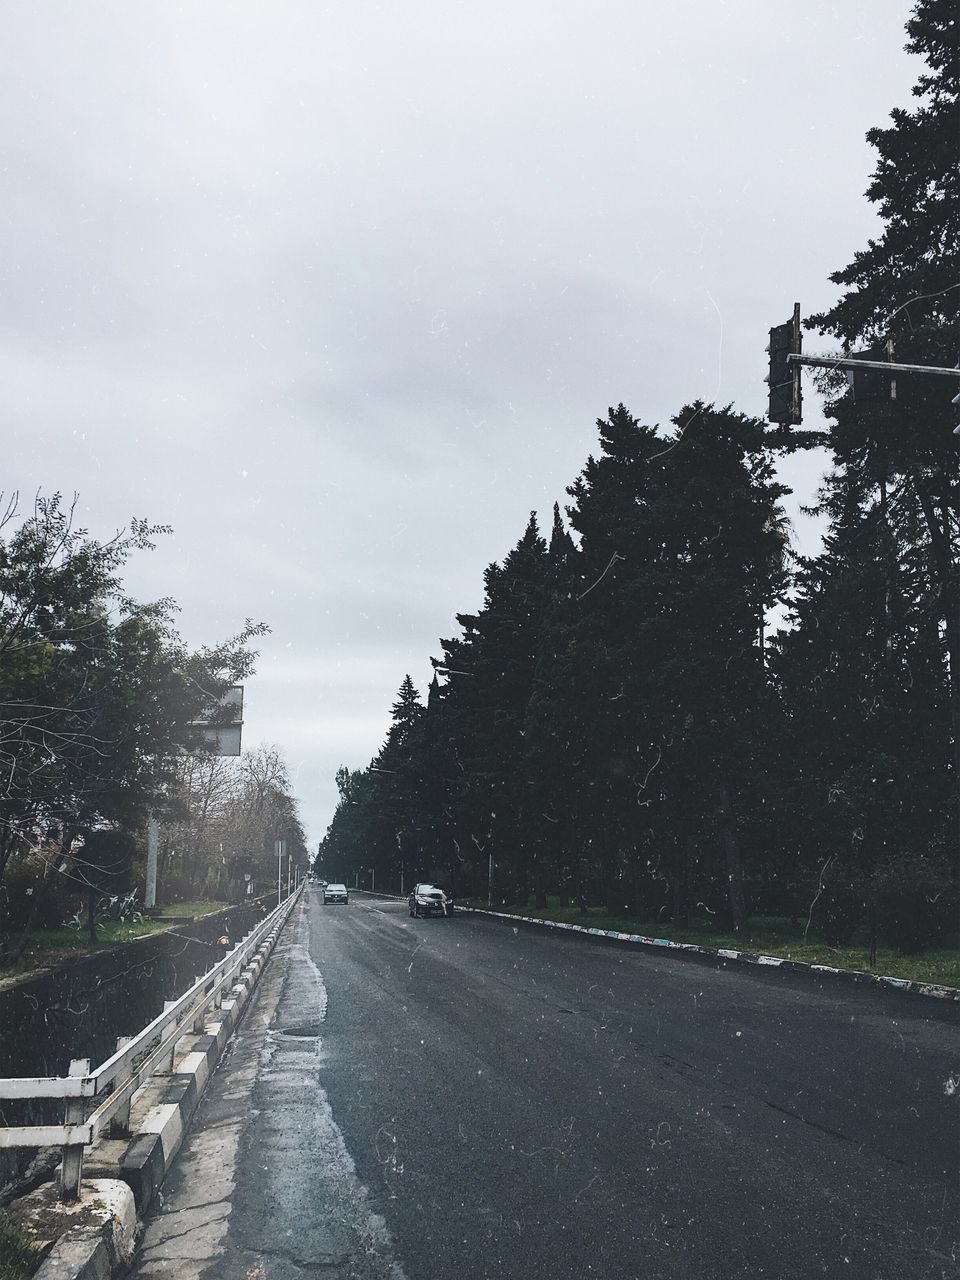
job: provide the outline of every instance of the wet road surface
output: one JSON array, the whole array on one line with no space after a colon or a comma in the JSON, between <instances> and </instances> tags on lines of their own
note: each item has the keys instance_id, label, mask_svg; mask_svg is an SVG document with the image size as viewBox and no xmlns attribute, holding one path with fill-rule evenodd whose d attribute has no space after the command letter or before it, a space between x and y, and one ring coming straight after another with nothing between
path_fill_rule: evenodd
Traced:
<instances>
[{"instance_id":1,"label":"wet road surface","mask_svg":"<svg viewBox=\"0 0 960 1280\"><path fill-rule=\"evenodd\" d=\"M960 1277L958 1166L960 1051L956 1010L916 998L734 966L724 969L471 918L412 920L404 904L357 896L346 906L322 906L314 890L283 936L232 1049L212 1082L144 1243L139 1280L293 1280L304 1275L419 1280L480 1280L487 1277L733 1278L856 1277L865 1280Z\"/></svg>"}]
</instances>

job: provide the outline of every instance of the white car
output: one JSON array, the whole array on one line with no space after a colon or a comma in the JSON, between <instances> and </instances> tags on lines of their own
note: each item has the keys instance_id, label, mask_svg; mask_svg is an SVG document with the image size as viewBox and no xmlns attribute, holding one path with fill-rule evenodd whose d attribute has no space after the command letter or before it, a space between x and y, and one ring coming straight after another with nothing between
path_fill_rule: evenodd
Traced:
<instances>
[{"instance_id":1,"label":"white car","mask_svg":"<svg viewBox=\"0 0 960 1280\"><path fill-rule=\"evenodd\" d=\"M348 890L345 884L339 883L329 883L322 888L322 902L324 906L329 902L335 903L339 902L344 904L348 904Z\"/></svg>"}]
</instances>

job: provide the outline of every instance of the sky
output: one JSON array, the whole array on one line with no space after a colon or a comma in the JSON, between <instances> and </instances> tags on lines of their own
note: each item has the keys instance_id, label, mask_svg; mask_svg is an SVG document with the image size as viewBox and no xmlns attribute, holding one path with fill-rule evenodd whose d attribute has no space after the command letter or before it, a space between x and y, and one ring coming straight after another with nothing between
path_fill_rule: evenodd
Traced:
<instances>
[{"instance_id":1,"label":"sky","mask_svg":"<svg viewBox=\"0 0 960 1280\"><path fill-rule=\"evenodd\" d=\"M863 134L906 104L921 64L903 51L910 0L809 0L793 7L762 0L555 0L376 3L364 0L75 5L40 1L7 11L0 57L0 372L3 390L3 492L77 494L81 524L103 538L140 516L174 529L128 563L125 586L139 600L173 596L183 639L196 646L234 635L248 617L271 626L245 697L244 747L274 742L285 752L311 847L322 837L336 805L335 769L364 767L380 747L405 672L425 694L441 637L459 634L454 615L480 606L484 566L507 555L535 509L544 527L596 444L596 419L621 400L642 421L664 424L695 398L764 414L767 329L790 318L795 300L810 315L837 296L829 280L880 227L863 195L875 162ZM826 458L804 455L783 468L798 550L815 552L818 529L797 510L813 499ZM816 394L805 385L805 426L817 423Z\"/></svg>"}]
</instances>

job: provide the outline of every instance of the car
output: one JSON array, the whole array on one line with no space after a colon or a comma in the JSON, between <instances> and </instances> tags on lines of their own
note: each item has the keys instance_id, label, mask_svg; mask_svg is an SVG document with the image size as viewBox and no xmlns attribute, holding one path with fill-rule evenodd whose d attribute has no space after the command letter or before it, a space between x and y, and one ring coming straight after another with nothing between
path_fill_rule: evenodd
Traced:
<instances>
[{"instance_id":1,"label":"car","mask_svg":"<svg viewBox=\"0 0 960 1280\"><path fill-rule=\"evenodd\" d=\"M416 884L409 897L408 902L410 916L415 917L435 915L453 916L455 909L453 897L440 887L427 883Z\"/></svg>"},{"instance_id":2,"label":"car","mask_svg":"<svg viewBox=\"0 0 960 1280\"><path fill-rule=\"evenodd\" d=\"M348 904L348 890L345 884L341 883L328 883L322 889L322 902L324 906L329 902L334 903L338 902L344 904Z\"/></svg>"}]
</instances>

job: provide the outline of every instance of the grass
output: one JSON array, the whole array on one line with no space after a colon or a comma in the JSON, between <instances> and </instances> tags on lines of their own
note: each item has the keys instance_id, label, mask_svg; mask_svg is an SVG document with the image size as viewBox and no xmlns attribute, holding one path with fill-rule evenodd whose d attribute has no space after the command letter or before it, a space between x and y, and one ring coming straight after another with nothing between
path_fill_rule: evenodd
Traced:
<instances>
[{"instance_id":1,"label":"grass","mask_svg":"<svg viewBox=\"0 0 960 1280\"><path fill-rule=\"evenodd\" d=\"M182 902L159 908L165 917L189 918L208 914L227 908L230 904L222 901L200 900Z\"/></svg>"},{"instance_id":2,"label":"grass","mask_svg":"<svg viewBox=\"0 0 960 1280\"><path fill-rule=\"evenodd\" d=\"M10 1222L0 1218L0 1280L26 1280L34 1274L43 1256L43 1252L33 1247L26 1236Z\"/></svg>"},{"instance_id":3,"label":"grass","mask_svg":"<svg viewBox=\"0 0 960 1280\"><path fill-rule=\"evenodd\" d=\"M85 922L79 930L66 926L56 929L35 930L31 934L21 959L14 965L0 965L0 979L28 972L42 966L108 949L169 927L171 922L145 918L139 921L98 921L96 943L90 943ZM224 909L228 903L198 900L161 908L164 915L184 919Z\"/></svg>"},{"instance_id":4,"label":"grass","mask_svg":"<svg viewBox=\"0 0 960 1280\"><path fill-rule=\"evenodd\" d=\"M590 908L585 918L576 907L560 907L557 898L551 898L547 908L494 906L500 912L581 925L585 927L639 934L716 949L728 949L761 953L811 964L817 964L960 988L960 948L942 946L931 949L922 955L902 955L888 948L878 948L876 966L868 966L869 952L865 937L855 937L851 945L842 949L830 946L813 928L805 940L802 929L794 929L787 918L759 917L751 919L746 934L739 936L719 930L708 918L692 918L688 928L674 928L668 923L609 915L603 907ZM486 903L469 899L464 905L486 908Z\"/></svg>"},{"instance_id":5,"label":"grass","mask_svg":"<svg viewBox=\"0 0 960 1280\"><path fill-rule=\"evenodd\" d=\"M0 967L0 979L28 972L40 967L55 964L63 960L101 951L161 930L169 926L159 921L145 920L139 922L105 922L98 925L96 943L90 942L85 926L78 931L68 927L33 931L23 953L18 962Z\"/></svg>"}]
</instances>

